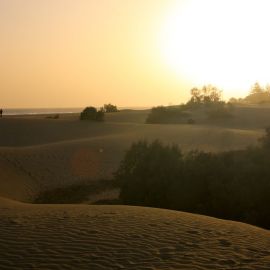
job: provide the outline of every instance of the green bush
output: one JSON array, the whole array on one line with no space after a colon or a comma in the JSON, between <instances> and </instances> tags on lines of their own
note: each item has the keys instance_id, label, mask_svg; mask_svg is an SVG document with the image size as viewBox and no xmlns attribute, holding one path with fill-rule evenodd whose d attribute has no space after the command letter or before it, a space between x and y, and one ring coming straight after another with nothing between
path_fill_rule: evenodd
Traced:
<instances>
[{"instance_id":1,"label":"green bush","mask_svg":"<svg viewBox=\"0 0 270 270\"><path fill-rule=\"evenodd\" d=\"M151 111L146 120L146 123L156 124L157 123L172 123L170 124L177 123L186 122L186 120L189 115L187 112L184 112L181 106L171 106L167 107L161 106L157 106L159 107L153 107L151 110ZM185 121L182 120L185 119Z\"/></svg>"},{"instance_id":2,"label":"green bush","mask_svg":"<svg viewBox=\"0 0 270 270\"><path fill-rule=\"evenodd\" d=\"M80 120L85 120L100 121L104 121L104 114L103 110L98 110L94 107L87 107L81 112L80 116Z\"/></svg>"},{"instance_id":3,"label":"green bush","mask_svg":"<svg viewBox=\"0 0 270 270\"><path fill-rule=\"evenodd\" d=\"M151 142L141 141L133 144L126 154L119 168L115 174L115 180L121 184L120 198L125 204L149 206L192 212L228 219L238 220L270 229L270 168L269 133L262 140L262 147L250 148L244 150L219 153L208 153L197 151L193 151L183 155L177 146L164 145L158 141Z\"/></svg>"},{"instance_id":4,"label":"green bush","mask_svg":"<svg viewBox=\"0 0 270 270\"><path fill-rule=\"evenodd\" d=\"M171 181L178 177L178 165L180 165L182 156L180 150L175 146L163 146L159 141L155 141L149 144L145 141L139 141L131 146L115 175L115 180L120 183L122 187L120 197L124 202L129 204L144 205L163 207L168 204L165 191Z\"/></svg>"}]
</instances>

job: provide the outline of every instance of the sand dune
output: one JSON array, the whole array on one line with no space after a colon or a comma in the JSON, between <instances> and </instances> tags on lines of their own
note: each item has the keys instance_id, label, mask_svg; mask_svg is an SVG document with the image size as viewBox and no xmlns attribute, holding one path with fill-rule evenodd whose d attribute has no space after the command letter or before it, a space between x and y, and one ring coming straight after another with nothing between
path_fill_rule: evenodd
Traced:
<instances>
[{"instance_id":1,"label":"sand dune","mask_svg":"<svg viewBox=\"0 0 270 270\"><path fill-rule=\"evenodd\" d=\"M197 147L202 145L211 147L210 152L212 149L221 150L226 147L244 147L248 144L253 142L262 133L263 129L246 129L216 126L206 125L169 125L157 124L153 125L136 122L124 122L118 121L119 119L115 117L114 121L102 123L97 123L85 121L81 121L70 119L63 119L55 120L26 117L13 118L1 119L0 124L0 147L21 147L48 144L59 142L93 138L115 135L128 135L133 134L136 138L140 137L151 138L159 138L166 141L171 141L185 145L186 144L190 147ZM228 139L224 143L224 138Z\"/></svg>"},{"instance_id":2,"label":"sand dune","mask_svg":"<svg viewBox=\"0 0 270 270\"><path fill-rule=\"evenodd\" d=\"M214 218L179 212L139 207L119 206L54 205L34 205L18 203L3 199L0 202L0 269L262 269L270 269L270 232L256 227L240 223L220 220Z\"/></svg>"},{"instance_id":3,"label":"sand dune","mask_svg":"<svg viewBox=\"0 0 270 270\"><path fill-rule=\"evenodd\" d=\"M166 143L176 143L184 150L199 149L209 151L217 151L243 148L250 144L254 144L263 131L257 130L245 130L222 128L215 128L206 126L174 125L149 125L134 123L93 123L70 120L54 120L31 118L21 118L1 119L0 124L1 131L0 136L0 172L11 172L0 178L0 195L27 202L31 200L41 191L78 183L87 183L103 178L111 178L112 174L117 168L125 152L132 143L140 139L146 139L151 140L158 139Z\"/></svg>"},{"instance_id":4,"label":"sand dune","mask_svg":"<svg viewBox=\"0 0 270 270\"><path fill-rule=\"evenodd\" d=\"M0 120L0 200L0 269L155 269L270 269L270 232L250 225L186 213L148 208L123 206L71 205L35 205L20 202L31 202L40 191L78 183L95 181L102 178L110 178L131 143L139 139L158 139L164 142L179 144L183 150L200 149L210 151L218 151L243 148L250 144L256 143L257 138L261 136L262 130L253 130L183 125L145 125L141 123L143 114L133 114L130 123L126 114L112 115L109 123L92 123L76 121L73 115L59 120L54 120L35 117L13 117ZM96 194L97 200L101 196Z\"/></svg>"}]
</instances>

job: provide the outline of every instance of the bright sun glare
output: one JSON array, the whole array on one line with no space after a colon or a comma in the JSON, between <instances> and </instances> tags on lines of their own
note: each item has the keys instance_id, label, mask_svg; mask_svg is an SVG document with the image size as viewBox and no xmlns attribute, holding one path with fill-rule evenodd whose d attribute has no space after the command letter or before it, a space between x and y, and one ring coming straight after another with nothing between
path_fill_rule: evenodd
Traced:
<instances>
[{"instance_id":1,"label":"bright sun glare","mask_svg":"<svg viewBox=\"0 0 270 270\"><path fill-rule=\"evenodd\" d=\"M265 84L270 81L269 72L270 55L269 16L270 1L266 0L206 0L202 1L198 0L189 0L183 4L174 6L168 15L161 31L160 40L162 55L168 65L172 68L174 72L184 74L186 78L196 85L200 84L211 83L229 91L231 95L238 96L244 93L256 81Z\"/></svg>"}]
</instances>

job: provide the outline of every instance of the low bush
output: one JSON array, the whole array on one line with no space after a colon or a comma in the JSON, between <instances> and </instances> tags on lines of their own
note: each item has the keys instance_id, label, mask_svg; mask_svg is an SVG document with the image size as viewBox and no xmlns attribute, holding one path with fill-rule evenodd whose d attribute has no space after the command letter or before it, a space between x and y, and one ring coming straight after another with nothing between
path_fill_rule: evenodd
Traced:
<instances>
[{"instance_id":1,"label":"low bush","mask_svg":"<svg viewBox=\"0 0 270 270\"><path fill-rule=\"evenodd\" d=\"M181 106L171 106L167 107L161 106L157 106L159 107L153 107L150 112L146 120L146 123L152 124L161 123L166 123L171 124L176 123L180 123L184 122L183 119L185 119L190 115L186 112L184 112Z\"/></svg>"},{"instance_id":2,"label":"low bush","mask_svg":"<svg viewBox=\"0 0 270 270\"><path fill-rule=\"evenodd\" d=\"M85 120L100 121L104 121L104 111L102 110L98 110L94 107L87 107L81 112L80 116L80 120Z\"/></svg>"},{"instance_id":3,"label":"low bush","mask_svg":"<svg viewBox=\"0 0 270 270\"><path fill-rule=\"evenodd\" d=\"M115 105L113 105L109 103L110 104L104 104L104 108L103 106L105 112L107 113L118 112L117 106Z\"/></svg>"},{"instance_id":4,"label":"low bush","mask_svg":"<svg viewBox=\"0 0 270 270\"><path fill-rule=\"evenodd\" d=\"M192 212L228 219L238 220L270 229L270 153L269 148L270 128L268 133L262 140L262 147L250 148L244 150L219 153L209 153L197 151L193 151L183 155L180 149L176 146L164 145L158 141L151 142L141 141L133 144L126 154L119 168L115 174L115 180L119 182L121 186L120 198L125 204L149 206Z\"/></svg>"},{"instance_id":5,"label":"low bush","mask_svg":"<svg viewBox=\"0 0 270 270\"><path fill-rule=\"evenodd\" d=\"M229 118L233 117L233 115L230 109L224 106L216 106L218 107L209 108L206 112L209 118L212 119L220 119Z\"/></svg>"}]
</instances>

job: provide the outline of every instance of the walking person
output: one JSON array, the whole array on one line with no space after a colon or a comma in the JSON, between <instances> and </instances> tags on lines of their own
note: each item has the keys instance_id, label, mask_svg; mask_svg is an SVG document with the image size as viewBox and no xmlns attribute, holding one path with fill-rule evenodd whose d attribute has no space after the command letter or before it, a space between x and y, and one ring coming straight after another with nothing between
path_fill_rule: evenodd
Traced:
<instances>
[{"instance_id":1,"label":"walking person","mask_svg":"<svg viewBox=\"0 0 270 270\"><path fill-rule=\"evenodd\" d=\"M2 118L3 113L3 109L0 109L0 117Z\"/></svg>"}]
</instances>

